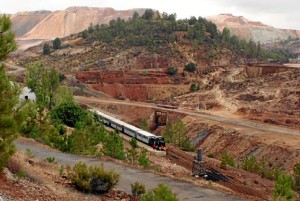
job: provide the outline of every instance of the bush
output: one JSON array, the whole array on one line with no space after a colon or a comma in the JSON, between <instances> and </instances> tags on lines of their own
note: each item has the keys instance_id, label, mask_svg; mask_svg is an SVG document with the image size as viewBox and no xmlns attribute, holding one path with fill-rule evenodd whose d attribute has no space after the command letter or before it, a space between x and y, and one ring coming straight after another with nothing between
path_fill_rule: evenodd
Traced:
<instances>
[{"instance_id":1,"label":"bush","mask_svg":"<svg viewBox=\"0 0 300 201\"><path fill-rule=\"evenodd\" d=\"M221 163L220 167L223 169L226 169L226 166L227 164L233 167L235 166L235 162L233 158L231 156L230 157L226 151L222 154L221 159Z\"/></svg>"},{"instance_id":2,"label":"bush","mask_svg":"<svg viewBox=\"0 0 300 201\"><path fill-rule=\"evenodd\" d=\"M137 142L137 141L133 136L130 141L130 144L133 149L137 148L138 147Z\"/></svg>"},{"instance_id":3,"label":"bush","mask_svg":"<svg viewBox=\"0 0 300 201\"><path fill-rule=\"evenodd\" d=\"M63 151L68 151L75 154L92 155L96 154L97 150L97 146L100 142L104 142L106 140L107 136L106 132L103 126L100 122L95 121L91 115L88 115L85 121L86 122L81 122L76 124L76 127L71 136L67 137L66 143L67 145Z\"/></svg>"},{"instance_id":4,"label":"bush","mask_svg":"<svg viewBox=\"0 0 300 201\"><path fill-rule=\"evenodd\" d=\"M55 38L53 42L53 49L60 49L61 47L61 39L59 38Z\"/></svg>"},{"instance_id":5,"label":"bush","mask_svg":"<svg viewBox=\"0 0 300 201\"><path fill-rule=\"evenodd\" d=\"M173 193L169 187L163 184L159 184L157 187L143 195L141 198L141 201L178 201L176 194Z\"/></svg>"},{"instance_id":6,"label":"bush","mask_svg":"<svg viewBox=\"0 0 300 201\"><path fill-rule=\"evenodd\" d=\"M215 157L214 153L208 153L207 156L209 158L214 158Z\"/></svg>"},{"instance_id":7,"label":"bush","mask_svg":"<svg viewBox=\"0 0 300 201\"><path fill-rule=\"evenodd\" d=\"M131 184L131 190L133 195L139 197L143 194L145 193L145 186L142 184L138 182L134 182L136 183Z\"/></svg>"},{"instance_id":8,"label":"bush","mask_svg":"<svg viewBox=\"0 0 300 201\"><path fill-rule=\"evenodd\" d=\"M110 190L118 183L119 179L119 174L118 174L113 171L108 171L104 170L102 163L100 166L89 167L84 163L78 162L74 167L72 171L68 173L68 177L75 186L80 190L85 192L100 193L104 193L109 191Z\"/></svg>"},{"instance_id":9,"label":"bush","mask_svg":"<svg viewBox=\"0 0 300 201\"><path fill-rule=\"evenodd\" d=\"M147 153L146 149L143 149L140 153L139 158L138 156L138 161L139 165L143 166L144 167L149 167L150 164L149 159L147 155Z\"/></svg>"},{"instance_id":10,"label":"bush","mask_svg":"<svg viewBox=\"0 0 300 201\"><path fill-rule=\"evenodd\" d=\"M67 103L63 103L58 106L51 111L50 115L53 122L61 122L70 127L74 127L76 124L77 123L81 121L84 121L87 115L87 112L79 106L76 104L72 102L65 102Z\"/></svg>"},{"instance_id":11,"label":"bush","mask_svg":"<svg viewBox=\"0 0 300 201\"><path fill-rule=\"evenodd\" d=\"M50 46L48 44L44 44L43 49L43 55L50 55Z\"/></svg>"},{"instance_id":12,"label":"bush","mask_svg":"<svg viewBox=\"0 0 300 201\"><path fill-rule=\"evenodd\" d=\"M300 163L298 163L294 166L293 170L294 182L294 187L297 191L298 190L300 189Z\"/></svg>"},{"instance_id":13,"label":"bush","mask_svg":"<svg viewBox=\"0 0 300 201\"><path fill-rule=\"evenodd\" d=\"M170 75L174 75L177 74L178 69L175 67L168 67L167 69L167 73Z\"/></svg>"},{"instance_id":14,"label":"bush","mask_svg":"<svg viewBox=\"0 0 300 201\"><path fill-rule=\"evenodd\" d=\"M292 179L290 176L282 174L282 175L279 176L278 179L275 184L275 188L273 194L274 200L284 200L288 201L292 200L293 197L292 192Z\"/></svg>"},{"instance_id":15,"label":"bush","mask_svg":"<svg viewBox=\"0 0 300 201\"><path fill-rule=\"evenodd\" d=\"M55 157L46 157L48 158L44 159L44 161L50 163L57 164L57 160L56 162Z\"/></svg>"},{"instance_id":16,"label":"bush","mask_svg":"<svg viewBox=\"0 0 300 201\"><path fill-rule=\"evenodd\" d=\"M195 64L191 62L189 63L186 65L185 64L184 71L187 71L192 73L196 71L196 66L197 68L196 64Z\"/></svg>"},{"instance_id":17,"label":"bush","mask_svg":"<svg viewBox=\"0 0 300 201\"><path fill-rule=\"evenodd\" d=\"M125 158L124 148L123 141L122 137L120 136L115 132L109 132L111 133L107 135L105 140L104 141L103 146L104 150L104 154L111 157L122 160L126 159Z\"/></svg>"},{"instance_id":18,"label":"bush","mask_svg":"<svg viewBox=\"0 0 300 201\"><path fill-rule=\"evenodd\" d=\"M195 92L199 90L199 85L198 85L194 83L192 83L190 87L190 92Z\"/></svg>"}]
</instances>

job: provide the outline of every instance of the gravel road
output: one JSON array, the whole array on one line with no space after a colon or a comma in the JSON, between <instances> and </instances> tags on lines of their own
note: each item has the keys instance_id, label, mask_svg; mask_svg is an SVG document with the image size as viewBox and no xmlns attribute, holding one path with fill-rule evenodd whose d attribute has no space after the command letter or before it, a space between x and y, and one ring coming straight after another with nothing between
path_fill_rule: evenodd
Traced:
<instances>
[{"instance_id":1,"label":"gravel road","mask_svg":"<svg viewBox=\"0 0 300 201\"><path fill-rule=\"evenodd\" d=\"M155 187L157 184L162 183L167 185L171 187L173 191L177 193L179 200L186 201L240 201L245 199L238 198L231 195L213 190L200 187L191 183L186 182L159 175L148 172L142 170L134 169L133 168L107 161L102 161L99 159L86 157L63 153L59 151L51 149L42 148L38 146L23 142L17 140L15 144L19 151L25 151L26 149L30 149L37 159L41 159L42 160L48 157L55 157L59 165L74 165L80 161L84 162L89 165L94 165L102 163L106 169L113 169L121 175L120 181L117 186L117 189L122 190L128 193L131 193L131 189L130 184L136 181L143 183L146 187L148 189Z\"/></svg>"}]
</instances>

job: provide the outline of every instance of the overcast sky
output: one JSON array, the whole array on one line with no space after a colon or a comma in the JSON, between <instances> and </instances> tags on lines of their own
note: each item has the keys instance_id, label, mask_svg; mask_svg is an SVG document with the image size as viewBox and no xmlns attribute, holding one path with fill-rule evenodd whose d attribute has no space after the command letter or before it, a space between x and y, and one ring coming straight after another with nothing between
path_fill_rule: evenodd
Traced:
<instances>
[{"instance_id":1,"label":"overcast sky","mask_svg":"<svg viewBox=\"0 0 300 201\"><path fill-rule=\"evenodd\" d=\"M68 7L73 6L111 7L118 10L137 8L151 8L169 13L176 13L178 18L188 18L191 16L200 16L205 17L215 15L222 13L231 13L237 16L243 16L248 19L254 21L260 21L265 24L278 28L296 29L300 29L300 0L0 0L0 13L6 13L13 14L17 12L24 11L49 10L63 10Z\"/></svg>"}]
</instances>

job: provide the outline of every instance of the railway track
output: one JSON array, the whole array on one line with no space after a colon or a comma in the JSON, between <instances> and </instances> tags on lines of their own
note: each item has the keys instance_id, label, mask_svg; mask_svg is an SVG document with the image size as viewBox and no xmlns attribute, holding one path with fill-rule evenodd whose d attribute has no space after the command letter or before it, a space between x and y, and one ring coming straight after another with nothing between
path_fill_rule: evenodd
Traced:
<instances>
[{"instance_id":1,"label":"railway track","mask_svg":"<svg viewBox=\"0 0 300 201\"><path fill-rule=\"evenodd\" d=\"M267 195L265 195L258 191L248 186L247 186L229 175L225 174L222 170L222 174L220 169L217 170L217 166L206 163L206 167L207 175L209 179L226 187L227 187L235 192L237 192L244 195L251 196L252 196L259 199L260 200L269 200ZM167 158L173 162L186 168L192 170L194 158L194 156L186 153L173 147L168 147L166 153Z\"/></svg>"}]
</instances>

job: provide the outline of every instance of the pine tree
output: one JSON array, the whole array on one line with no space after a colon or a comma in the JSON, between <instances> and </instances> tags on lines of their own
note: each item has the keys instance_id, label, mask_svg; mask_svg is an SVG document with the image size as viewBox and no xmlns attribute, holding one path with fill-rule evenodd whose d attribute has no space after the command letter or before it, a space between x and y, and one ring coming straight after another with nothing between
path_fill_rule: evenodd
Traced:
<instances>
[{"instance_id":1,"label":"pine tree","mask_svg":"<svg viewBox=\"0 0 300 201\"><path fill-rule=\"evenodd\" d=\"M61 39L59 38L55 38L55 40L53 42L53 49L60 49L61 47Z\"/></svg>"},{"instance_id":2,"label":"pine tree","mask_svg":"<svg viewBox=\"0 0 300 201\"><path fill-rule=\"evenodd\" d=\"M18 102L18 90L16 86L6 77L5 70L3 64L0 67L0 126L1 130L0 135L0 171L2 171L8 160L10 156L14 153L15 149L13 142L17 136L17 121L19 117L17 112L15 111L15 107ZM4 61L8 54L16 49L16 45L14 41L14 35L11 29L11 22L8 16L2 15L0 18L0 61Z\"/></svg>"},{"instance_id":3,"label":"pine tree","mask_svg":"<svg viewBox=\"0 0 300 201\"><path fill-rule=\"evenodd\" d=\"M49 45L45 43L43 47L43 54L46 55L50 55L50 46Z\"/></svg>"}]
</instances>

